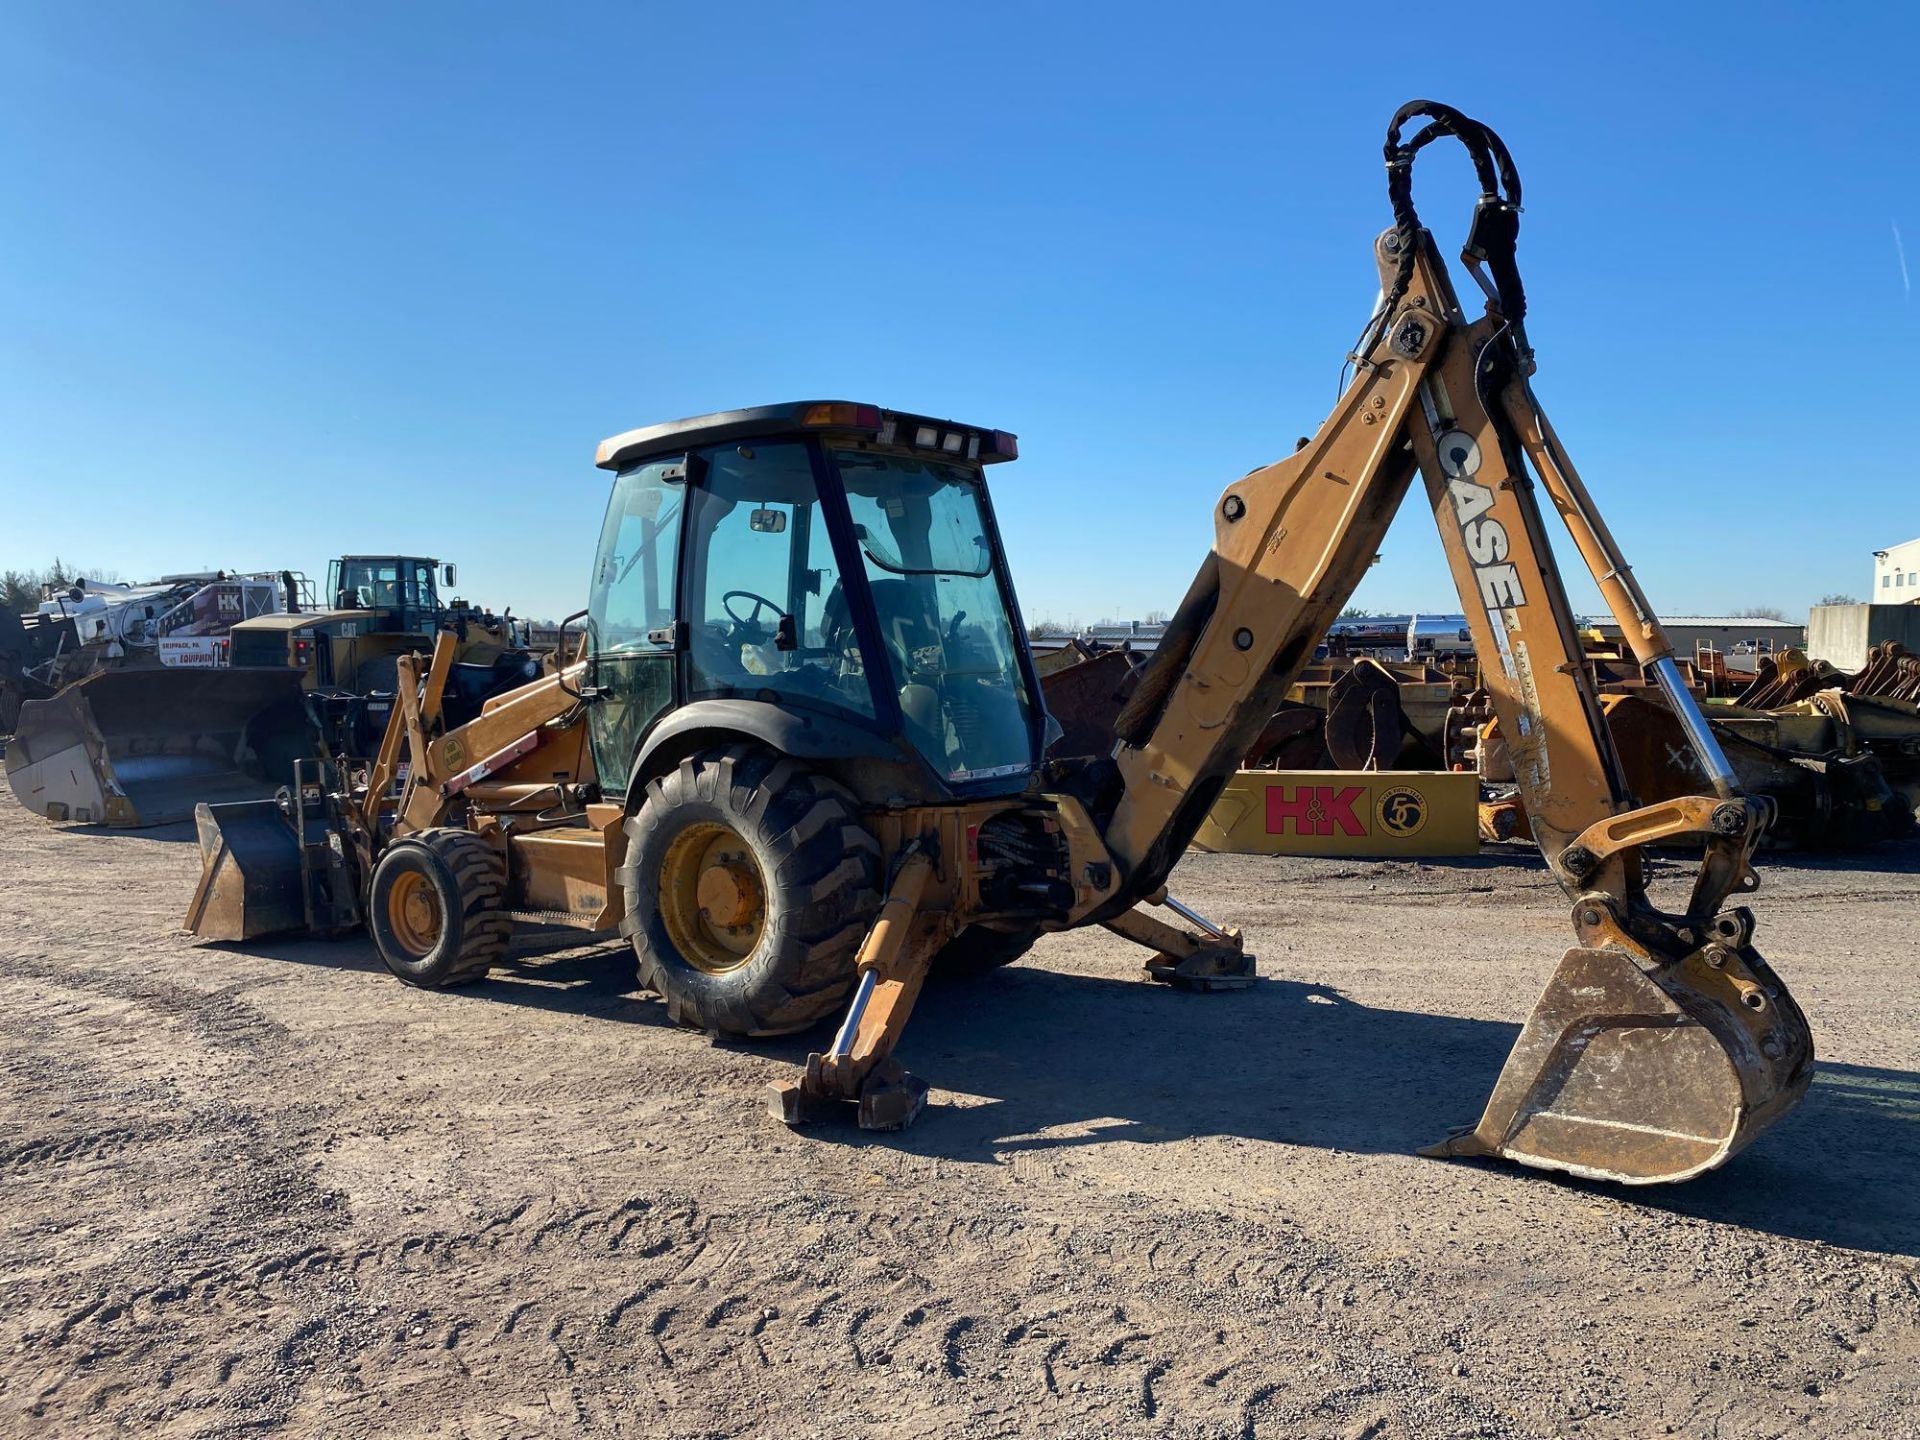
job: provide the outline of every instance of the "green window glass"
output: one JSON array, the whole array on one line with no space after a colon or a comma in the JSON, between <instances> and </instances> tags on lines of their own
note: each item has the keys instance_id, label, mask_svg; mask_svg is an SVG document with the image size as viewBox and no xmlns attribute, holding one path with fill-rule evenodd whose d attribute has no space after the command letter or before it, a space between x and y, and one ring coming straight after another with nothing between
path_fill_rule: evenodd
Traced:
<instances>
[{"instance_id":1,"label":"green window glass","mask_svg":"<svg viewBox=\"0 0 1920 1440\"><path fill-rule=\"evenodd\" d=\"M608 795L622 794L639 741L656 718L673 704L674 654L672 639L679 533L687 494L681 457L638 466L616 477L598 549L589 609L601 701L589 709L590 738L599 779Z\"/></svg>"},{"instance_id":2,"label":"green window glass","mask_svg":"<svg viewBox=\"0 0 1920 1440\"><path fill-rule=\"evenodd\" d=\"M806 447L797 441L719 446L702 454L706 464L689 499L687 581L690 694L773 694L872 717L874 705Z\"/></svg>"},{"instance_id":3,"label":"green window glass","mask_svg":"<svg viewBox=\"0 0 1920 1440\"><path fill-rule=\"evenodd\" d=\"M937 771L951 781L963 782L1025 771L1033 765L1032 705L1022 677L1013 625L999 584L978 475L959 467L905 457L842 450L835 455L870 585L891 680L897 689L908 735Z\"/></svg>"}]
</instances>

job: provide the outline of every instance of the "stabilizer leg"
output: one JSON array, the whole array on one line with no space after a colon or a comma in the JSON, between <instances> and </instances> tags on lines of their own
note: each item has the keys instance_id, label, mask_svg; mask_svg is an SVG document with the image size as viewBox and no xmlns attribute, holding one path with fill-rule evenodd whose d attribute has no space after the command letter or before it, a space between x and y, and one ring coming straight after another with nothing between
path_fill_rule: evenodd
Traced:
<instances>
[{"instance_id":1,"label":"stabilizer leg","mask_svg":"<svg viewBox=\"0 0 1920 1440\"><path fill-rule=\"evenodd\" d=\"M1167 907L1200 930L1199 935L1163 922L1137 907L1103 923L1108 930L1155 952L1144 966L1146 978L1180 988L1203 991L1246 988L1256 979L1256 958L1246 953L1242 936L1238 928L1218 926L1163 892L1156 903Z\"/></svg>"},{"instance_id":2,"label":"stabilizer leg","mask_svg":"<svg viewBox=\"0 0 1920 1440\"><path fill-rule=\"evenodd\" d=\"M858 954L858 983L846 1015L827 1053L810 1055L802 1078L770 1085L768 1100L771 1112L789 1126L807 1123L846 1103L856 1104L858 1125L865 1130L897 1131L913 1123L925 1106L929 1086L891 1059L893 1050L905 1028L933 957L946 933L938 918L919 915L917 905L934 866L925 851L915 851L903 862L883 906Z\"/></svg>"}]
</instances>

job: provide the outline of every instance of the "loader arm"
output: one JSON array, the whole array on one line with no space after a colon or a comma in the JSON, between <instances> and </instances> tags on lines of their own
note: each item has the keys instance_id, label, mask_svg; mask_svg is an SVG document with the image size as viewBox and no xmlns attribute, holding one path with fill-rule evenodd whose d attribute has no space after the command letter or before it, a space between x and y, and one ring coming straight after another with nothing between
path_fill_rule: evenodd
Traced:
<instances>
[{"instance_id":1,"label":"loader arm","mask_svg":"<svg viewBox=\"0 0 1920 1440\"><path fill-rule=\"evenodd\" d=\"M1375 242L1384 298L1353 356L1357 372L1328 419L1295 453L1230 485L1215 508L1215 543L1117 726L1120 794L1104 836L1126 879L1109 910L1156 895L1229 777L1366 571L1417 470L1424 484L1538 844L1571 901L1577 939L1516 1047L1479 1127L1442 1148L1449 1154L1499 1154L1549 1168L1627 1180L1678 1179L1721 1162L1800 1096L1812 1071L1807 1025L1782 984L1750 945L1751 915L1724 902L1758 886L1749 861L1771 811L1735 790L1731 770L1676 670L1667 638L1532 393L1524 294L1514 256L1521 190L1509 154L1492 131L1443 105L1413 101L1393 118L1386 149L1395 224ZM1710 794L1637 809L1621 775L1537 497L1545 489L1637 656L1681 720ZM1418 151L1442 136L1465 144L1483 186L1463 258L1488 298L1484 315L1469 322L1411 199L1411 171ZM1687 837L1702 844L1705 860L1683 910L1666 914L1648 900L1642 851ZM1403 144L1402 129L1415 118L1428 123Z\"/></svg>"}]
</instances>

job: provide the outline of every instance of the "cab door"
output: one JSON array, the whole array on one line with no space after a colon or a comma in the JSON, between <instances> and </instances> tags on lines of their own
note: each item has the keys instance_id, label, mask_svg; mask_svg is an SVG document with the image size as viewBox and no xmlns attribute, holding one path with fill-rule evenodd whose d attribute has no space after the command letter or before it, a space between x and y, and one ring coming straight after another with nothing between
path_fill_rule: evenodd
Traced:
<instances>
[{"instance_id":1,"label":"cab door","mask_svg":"<svg viewBox=\"0 0 1920 1440\"><path fill-rule=\"evenodd\" d=\"M650 726L676 703L676 661L680 631L675 608L681 530L687 489L687 458L680 456L646 462L616 477L596 557L589 618L599 702L589 709L589 732L599 781L609 797L623 794L638 745Z\"/></svg>"}]
</instances>

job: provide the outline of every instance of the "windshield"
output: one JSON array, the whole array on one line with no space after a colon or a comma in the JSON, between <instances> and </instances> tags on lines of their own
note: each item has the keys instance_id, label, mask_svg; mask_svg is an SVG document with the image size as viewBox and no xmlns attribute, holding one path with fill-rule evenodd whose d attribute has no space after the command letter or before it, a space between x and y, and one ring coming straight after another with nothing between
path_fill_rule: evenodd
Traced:
<instances>
[{"instance_id":1,"label":"windshield","mask_svg":"<svg viewBox=\"0 0 1920 1440\"><path fill-rule=\"evenodd\" d=\"M962 782L1023 772L1033 765L1030 697L1019 664L1018 644L994 563L995 556L978 472L935 462L854 451L835 451L837 462L908 735L926 758L950 781Z\"/></svg>"},{"instance_id":2,"label":"windshield","mask_svg":"<svg viewBox=\"0 0 1920 1440\"><path fill-rule=\"evenodd\" d=\"M429 610L437 607L434 566L430 560L407 557L347 557L331 563L333 605L343 608Z\"/></svg>"},{"instance_id":3,"label":"windshield","mask_svg":"<svg viewBox=\"0 0 1920 1440\"><path fill-rule=\"evenodd\" d=\"M655 643L649 637L671 624L674 617L677 546L685 491L683 465L677 457L670 461L655 461L622 473L615 482L599 544L589 611L596 629L595 647L602 653L645 650Z\"/></svg>"}]
</instances>

